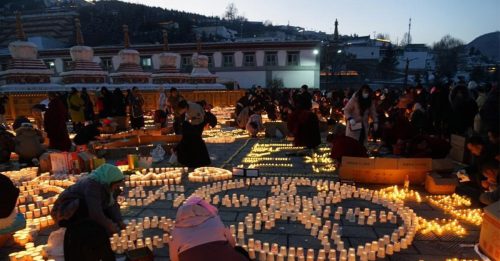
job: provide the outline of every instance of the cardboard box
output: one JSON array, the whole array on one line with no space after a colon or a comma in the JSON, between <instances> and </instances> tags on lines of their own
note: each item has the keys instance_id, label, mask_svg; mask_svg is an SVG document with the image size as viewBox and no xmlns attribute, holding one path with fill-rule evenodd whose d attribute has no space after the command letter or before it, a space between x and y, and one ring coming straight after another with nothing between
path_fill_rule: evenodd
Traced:
<instances>
[{"instance_id":1,"label":"cardboard box","mask_svg":"<svg viewBox=\"0 0 500 261\"><path fill-rule=\"evenodd\" d=\"M454 171L456 167L456 165L452 160L448 159L433 159L432 162L432 170L439 173L443 173L445 172L449 173Z\"/></svg>"},{"instance_id":2,"label":"cardboard box","mask_svg":"<svg viewBox=\"0 0 500 261\"><path fill-rule=\"evenodd\" d=\"M399 184L403 184L407 174L411 184L424 184L427 173L432 170L432 160L427 158L407 158L403 159L399 158L369 158L343 157L339 171L339 175L341 179L351 180L355 182L377 184L389 184L394 185Z\"/></svg>"},{"instance_id":3,"label":"cardboard box","mask_svg":"<svg viewBox=\"0 0 500 261\"><path fill-rule=\"evenodd\" d=\"M242 168L238 168L234 167L232 172L233 174L233 176L246 177L258 177L260 174L259 170L257 169Z\"/></svg>"},{"instance_id":4,"label":"cardboard box","mask_svg":"<svg viewBox=\"0 0 500 261\"><path fill-rule=\"evenodd\" d=\"M460 162L465 162L467 150L466 149L466 138L461 136L455 135L451 135L450 142L451 148L448 157L453 160Z\"/></svg>"},{"instance_id":5,"label":"cardboard box","mask_svg":"<svg viewBox=\"0 0 500 261\"><path fill-rule=\"evenodd\" d=\"M492 260L500 260L500 201L499 201L486 207L484 209L483 221L481 227L479 243L479 247L481 251L485 254Z\"/></svg>"},{"instance_id":6,"label":"cardboard box","mask_svg":"<svg viewBox=\"0 0 500 261\"><path fill-rule=\"evenodd\" d=\"M89 152L81 152L77 154L80 162L80 167L81 171L85 172L89 172L93 170L94 163L93 161L96 157L95 155Z\"/></svg>"},{"instance_id":7,"label":"cardboard box","mask_svg":"<svg viewBox=\"0 0 500 261\"><path fill-rule=\"evenodd\" d=\"M366 169L373 169L375 164L375 159L371 158L348 157L347 157L343 157L342 160L342 166L344 166L347 168Z\"/></svg>"},{"instance_id":8,"label":"cardboard box","mask_svg":"<svg viewBox=\"0 0 500 261\"><path fill-rule=\"evenodd\" d=\"M443 177L437 173L432 173L428 175L427 176L425 182L425 190L431 194L445 194L445 195L454 193L457 185L457 178L454 176L447 177Z\"/></svg>"}]
</instances>

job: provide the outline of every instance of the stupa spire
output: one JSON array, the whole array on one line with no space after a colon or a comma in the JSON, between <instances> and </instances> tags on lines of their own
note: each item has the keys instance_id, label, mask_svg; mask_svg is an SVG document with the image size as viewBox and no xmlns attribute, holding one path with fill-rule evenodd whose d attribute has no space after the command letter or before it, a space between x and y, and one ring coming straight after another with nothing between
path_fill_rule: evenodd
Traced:
<instances>
[{"instance_id":1,"label":"stupa spire","mask_svg":"<svg viewBox=\"0 0 500 261\"><path fill-rule=\"evenodd\" d=\"M163 49L164 51L168 51L169 50L168 39L168 32L165 30L163 30Z\"/></svg>"},{"instance_id":2,"label":"stupa spire","mask_svg":"<svg viewBox=\"0 0 500 261\"><path fill-rule=\"evenodd\" d=\"M16 36L18 40L22 41L26 40L26 36L24 31L21 19L21 14L22 13L18 12L16 14Z\"/></svg>"},{"instance_id":3,"label":"stupa spire","mask_svg":"<svg viewBox=\"0 0 500 261\"><path fill-rule=\"evenodd\" d=\"M124 41L124 46L126 49L130 47L130 41L129 36L128 25L123 25Z\"/></svg>"},{"instance_id":4,"label":"stupa spire","mask_svg":"<svg viewBox=\"0 0 500 261\"><path fill-rule=\"evenodd\" d=\"M76 41L77 45L81 46L84 45L84 41L82 33L81 28L80 20L77 18L75 18L76 37Z\"/></svg>"},{"instance_id":5,"label":"stupa spire","mask_svg":"<svg viewBox=\"0 0 500 261\"><path fill-rule=\"evenodd\" d=\"M334 34L334 40L338 40L339 38L338 26L338 22L336 18L334 25L335 25Z\"/></svg>"},{"instance_id":6,"label":"stupa spire","mask_svg":"<svg viewBox=\"0 0 500 261\"><path fill-rule=\"evenodd\" d=\"M197 50L196 48L198 55L201 51L201 37L198 36L197 39Z\"/></svg>"}]
</instances>

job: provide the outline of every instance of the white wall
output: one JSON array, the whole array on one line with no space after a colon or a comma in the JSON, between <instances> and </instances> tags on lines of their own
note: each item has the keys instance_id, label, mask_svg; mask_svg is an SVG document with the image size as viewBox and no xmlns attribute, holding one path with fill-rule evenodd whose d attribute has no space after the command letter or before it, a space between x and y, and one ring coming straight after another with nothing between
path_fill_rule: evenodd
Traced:
<instances>
[{"instance_id":1,"label":"white wall","mask_svg":"<svg viewBox=\"0 0 500 261\"><path fill-rule=\"evenodd\" d=\"M214 67L221 67L222 65L222 53L220 52L214 52L213 55L212 60L213 58Z\"/></svg>"},{"instance_id":2,"label":"white wall","mask_svg":"<svg viewBox=\"0 0 500 261\"><path fill-rule=\"evenodd\" d=\"M115 71L117 70L120 64L121 60L121 58L117 55L116 55L112 57L112 63L114 72Z\"/></svg>"},{"instance_id":3,"label":"white wall","mask_svg":"<svg viewBox=\"0 0 500 261\"><path fill-rule=\"evenodd\" d=\"M356 59L377 59L377 61L380 57L380 47L374 46L349 46L344 50L348 53L352 54L356 56Z\"/></svg>"},{"instance_id":4,"label":"white wall","mask_svg":"<svg viewBox=\"0 0 500 261\"><path fill-rule=\"evenodd\" d=\"M257 50L259 51L256 51L256 65L259 66L264 66L264 60L265 52L261 50Z\"/></svg>"},{"instance_id":5,"label":"white wall","mask_svg":"<svg viewBox=\"0 0 500 261\"><path fill-rule=\"evenodd\" d=\"M238 82L241 88L251 88L253 84L254 85L257 85L266 86L266 72L264 71L242 71L238 72L216 72L216 74L219 78L224 79L230 79L234 80Z\"/></svg>"},{"instance_id":6,"label":"white wall","mask_svg":"<svg viewBox=\"0 0 500 261\"><path fill-rule=\"evenodd\" d=\"M55 59L54 60L55 72L58 74L64 71L63 68L64 70L63 66L64 68L63 60L61 58L57 58Z\"/></svg>"},{"instance_id":7,"label":"white wall","mask_svg":"<svg viewBox=\"0 0 500 261\"><path fill-rule=\"evenodd\" d=\"M316 63L317 55L315 55L313 50L301 50L300 52L300 56L299 61L301 66L316 66ZM319 53L318 55L320 55Z\"/></svg>"},{"instance_id":8,"label":"white wall","mask_svg":"<svg viewBox=\"0 0 500 261\"><path fill-rule=\"evenodd\" d=\"M278 64L277 62L278 66L285 66L287 61L287 52L283 50L281 50L277 52Z\"/></svg>"},{"instance_id":9,"label":"white wall","mask_svg":"<svg viewBox=\"0 0 500 261\"><path fill-rule=\"evenodd\" d=\"M307 84L310 88L319 88L319 86L315 86L315 80L314 75L315 75L314 71L310 70L312 71L273 71L272 74L273 79L277 79L279 78L283 79L284 87L289 88L296 88L302 86L303 84Z\"/></svg>"},{"instance_id":10,"label":"white wall","mask_svg":"<svg viewBox=\"0 0 500 261\"><path fill-rule=\"evenodd\" d=\"M234 63L235 67L242 67L243 61L243 52L239 51L238 51L234 53Z\"/></svg>"}]
</instances>

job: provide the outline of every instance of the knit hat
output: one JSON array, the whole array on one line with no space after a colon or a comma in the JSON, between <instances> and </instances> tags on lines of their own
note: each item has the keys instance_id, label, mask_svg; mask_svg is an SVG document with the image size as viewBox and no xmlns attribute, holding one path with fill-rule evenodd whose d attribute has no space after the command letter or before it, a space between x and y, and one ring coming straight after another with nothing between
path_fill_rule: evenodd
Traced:
<instances>
[{"instance_id":1,"label":"knit hat","mask_svg":"<svg viewBox=\"0 0 500 261\"><path fill-rule=\"evenodd\" d=\"M9 216L15 208L16 204L19 194L19 190L7 176L0 174L0 218L5 218Z\"/></svg>"}]
</instances>

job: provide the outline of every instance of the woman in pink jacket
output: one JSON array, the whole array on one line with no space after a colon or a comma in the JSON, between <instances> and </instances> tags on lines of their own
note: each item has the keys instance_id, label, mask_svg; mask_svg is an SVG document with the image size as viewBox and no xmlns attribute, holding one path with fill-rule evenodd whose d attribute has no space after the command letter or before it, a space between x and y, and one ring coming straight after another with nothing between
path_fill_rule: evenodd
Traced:
<instances>
[{"instance_id":1,"label":"woman in pink jacket","mask_svg":"<svg viewBox=\"0 0 500 261\"><path fill-rule=\"evenodd\" d=\"M373 127L375 131L378 129L378 121L375 104L373 101L373 92L368 85L363 85L353 96L348 102L344 108L344 114L346 121L347 126L346 131L346 136L351 137L359 141L363 144L367 140L369 128L370 119L373 123Z\"/></svg>"},{"instance_id":2,"label":"woman in pink jacket","mask_svg":"<svg viewBox=\"0 0 500 261\"><path fill-rule=\"evenodd\" d=\"M172 232L172 239L169 245L170 260L175 261L194 261L207 260L230 261L248 261L249 259L239 250L235 250L235 240L231 234L229 229L225 227L218 215L218 210L198 196L192 196L178 209L174 228Z\"/></svg>"}]
</instances>

